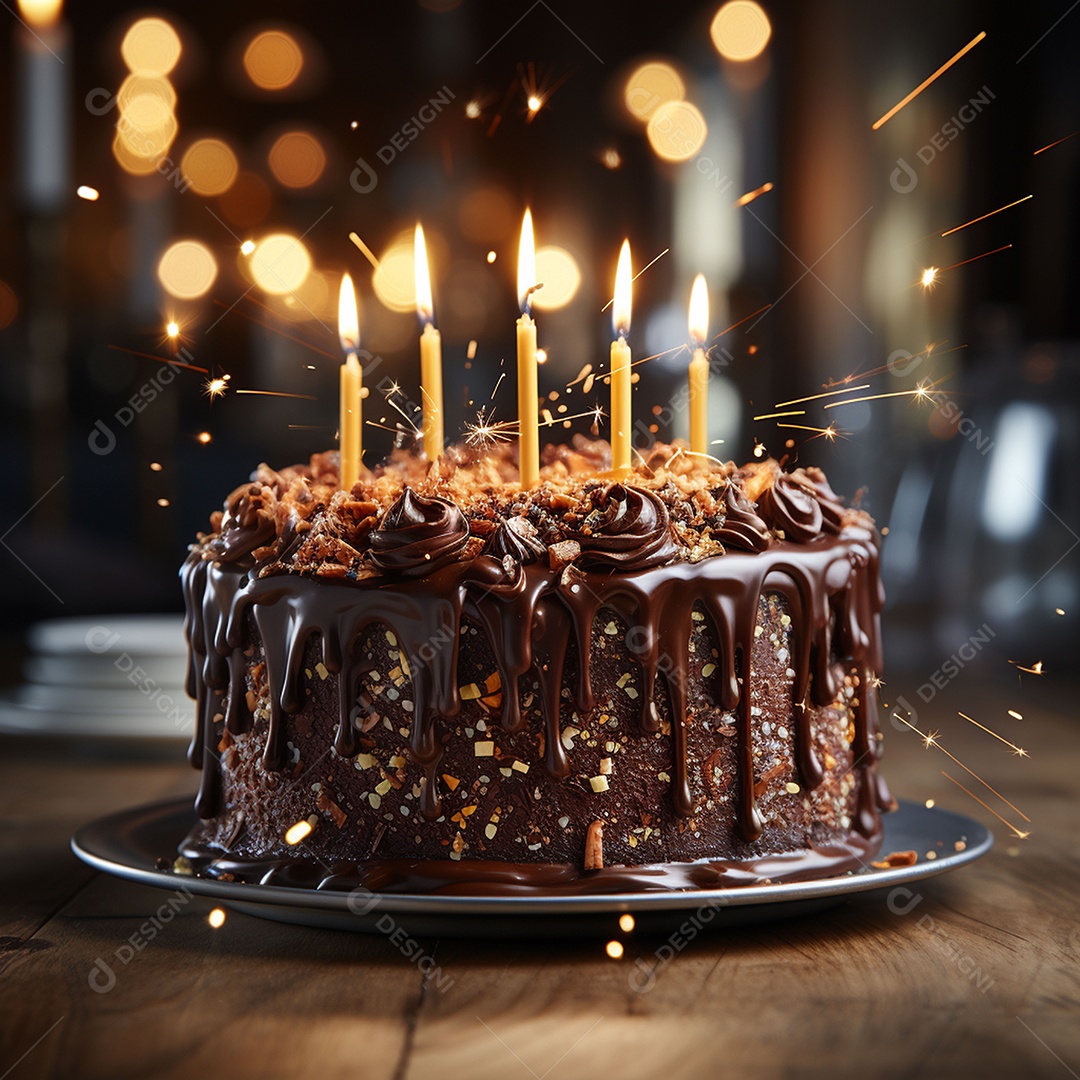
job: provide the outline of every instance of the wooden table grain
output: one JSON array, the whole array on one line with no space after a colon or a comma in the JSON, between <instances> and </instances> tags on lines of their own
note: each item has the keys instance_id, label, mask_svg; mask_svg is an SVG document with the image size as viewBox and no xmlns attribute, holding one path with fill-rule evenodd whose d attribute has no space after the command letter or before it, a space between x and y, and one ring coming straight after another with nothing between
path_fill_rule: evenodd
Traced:
<instances>
[{"instance_id":1,"label":"wooden table grain","mask_svg":"<svg viewBox=\"0 0 1080 1080\"><path fill-rule=\"evenodd\" d=\"M193 791L195 775L181 761L128 761L66 756L12 739L0 743L0 807L4 826L0 859L0 1077L250 1077L521 1078L746 1076L1033 1077L1063 1080L1080 1072L1077 795L1080 740L1073 688L1046 679L992 686L957 685L939 694L918 721L1032 819L1030 837L1021 841L940 775L951 762L911 733L887 729L886 773L895 792L979 816L995 829L998 844L989 856L965 869L919 884L917 904L905 914L883 894L859 896L814 917L698 934L689 942L612 932L626 947L621 961L606 956L604 940L423 939L420 944L437 966L424 971L389 938L282 925L230 911L220 930L209 926L210 900L181 897L170 920L148 935L145 924L170 895L94 873L69 854L69 836L84 821L119 808ZM1024 746L1031 756L1022 759L954 715L962 707ZM1020 825L1023 821L983 791L990 803ZM1022 704L1022 723L1004 713Z\"/></svg>"}]
</instances>

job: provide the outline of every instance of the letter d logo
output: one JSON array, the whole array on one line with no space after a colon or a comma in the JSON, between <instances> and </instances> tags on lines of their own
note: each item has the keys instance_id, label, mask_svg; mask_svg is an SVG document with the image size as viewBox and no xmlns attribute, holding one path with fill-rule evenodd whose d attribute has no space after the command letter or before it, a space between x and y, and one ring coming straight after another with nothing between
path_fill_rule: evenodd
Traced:
<instances>
[{"instance_id":1,"label":"letter d logo","mask_svg":"<svg viewBox=\"0 0 1080 1080\"><path fill-rule=\"evenodd\" d=\"M918 182L918 176L909 164L902 157L897 159L897 166L890 175L890 184L897 193L906 194L914 190Z\"/></svg>"},{"instance_id":2,"label":"letter d logo","mask_svg":"<svg viewBox=\"0 0 1080 1080\"><path fill-rule=\"evenodd\" d=\"M100 456L105 456L112 452L116 445L116 437L108 426L102 421L98 419L88 438L88 445L92 452Z\"/></svg>"},{"instance_id":3,"label":"letter d logo","mask_svg":"<svg viewBox=\"0 0 1080 1080\"><path fill-rule=\"evenodd\" d=\"M905 915L911 912L922 900L924 896L904 887L897 887L890 891L886 901L888 909L895 915Z\"/></svg>"},{"instance_id":4,"label":"letter d logo","mask_svg":"<svg viewBox=\"0 0 1080 1080\"><path fill-rule=\"evenodd\" d=\"M374 190L378 182L377 174L361 156L356 161L356 167L350 175L350 183L353 189L361 194L367 194Z\"/></svg>"},{"instance_id":5,"label":"letter d logo","mask_svg":"<svg viewBox=\"0 0 1080 1080\"><path fill-rule=\"evenodd\" d=\"M95 993L105 994L111 991L115 986L117 981L115 973L108 963L99 957L88 974L88 985Z\"/></svg>"}]
</instances>

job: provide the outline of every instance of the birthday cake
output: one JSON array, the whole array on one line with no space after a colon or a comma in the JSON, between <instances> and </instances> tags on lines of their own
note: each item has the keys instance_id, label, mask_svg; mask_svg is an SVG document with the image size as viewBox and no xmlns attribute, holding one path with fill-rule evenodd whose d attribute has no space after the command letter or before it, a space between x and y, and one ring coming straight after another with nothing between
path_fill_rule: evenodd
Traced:
<instances>
[{"instance_id":1,"label":"birthday cake","mask_svg":"<svg viewBox=\"0 0 1080 1080\"><path fill-rule=\"evenodd\" d=\"M502 894L714 887L834 875L862 867L880 845L880 814L894 804L878 774L879 538L866 512L843 505L819 470L762 461L740 468L660 445L628 475L612 477L608 444L578 437L571 446L546 447L538 486L522 491L511 453L454 447L435 463L402 452L343 491L335 452L277 472L264 465L229 496L183 564L190 691L198 705L190 762L203 771L196 803L199 822L180 850L198 872L235 879L345 888Z\"/></svg>"}]
</instances>

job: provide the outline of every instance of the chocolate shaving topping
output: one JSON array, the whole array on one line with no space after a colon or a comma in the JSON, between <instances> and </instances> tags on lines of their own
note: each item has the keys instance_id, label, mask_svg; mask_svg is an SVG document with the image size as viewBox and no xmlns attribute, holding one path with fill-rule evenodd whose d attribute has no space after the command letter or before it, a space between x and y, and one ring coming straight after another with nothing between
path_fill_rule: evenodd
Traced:
<instances>
[{"instance_id":1,"label":"chocolate shaving topping","mask_svg":"<svg viewBox=\"0 0 1080 1080\"><path fill-rule=\"evenodd\" d=\"M762 492L758 500L758 508L763 519L773 528L783 532L785 539L799 543L806 543L821 535L823 520L821 505L814 491L789 474L778 472L771 485Z\"/></svg>"},{"instance_id":2,"label":"chocolate shaving topping","mask_svg":"<svg viewBox=\"0 0 1080 1080\"><path fill-rule=\"evenodd\" d=\"M676 556L678 549L671 535L670 520L666 506L654 493L617 483L593 490L590 497L591 508L572 535L581 547L580 566L593 570L639 570L671 562Z\"/></svg>"},{"instance_id":3,"label":"chocolate shaving topping","mask_svg":"<svg viewBox=\"0 0 1080 1080\"><path fill-rule=\"evenodd\" d=\"M499 522L485 544L482 553L503 563L507 557L517 564L524 565L533 563L546 553L546 548L537 538L537 529L526 519L516 516Z\"/></svg>"},{"instance_id":4,"label":"chocolate shaving topping","mask_svg":"<svg viewBox=\"0 0 1080 1080\"><path fill-rule=\"evenodd\" d=\"M730 481L724 495L724 520L721 528L713 532L713 537L721 542L726 548L751 552L761 552L770 546L771 539L767 525L755 511L754 506L746 497L741 485Z\"/></svg>"},{"instance_id":5,"label":"chocolate shaving topping","mask_svg":"<svg viewBox=\"0 0 1080 1080\"><path fill-rule=\"evenodd\" d=\"M416 494L407 486L384 515L379 527L370 534L370 559L379 569L405 577L421 577L457 559L469 540L469 529L466 519L456 505L437 497L427 498Z\"/></svg>"}]
</instances>

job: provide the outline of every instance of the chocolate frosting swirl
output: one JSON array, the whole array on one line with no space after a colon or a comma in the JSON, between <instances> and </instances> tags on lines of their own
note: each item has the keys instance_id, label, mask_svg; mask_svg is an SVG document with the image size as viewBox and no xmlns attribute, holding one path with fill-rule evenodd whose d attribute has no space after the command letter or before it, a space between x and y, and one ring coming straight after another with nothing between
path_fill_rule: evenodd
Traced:
<instances>
[{"instance_id":1,"label":"chocolate frosting swirl","mask_svg":"<svg viewBox=\"0 0 1080 1080\"><path fill-rule=\"evenodd\" d=\"M227 563L236 563L249 556L251 552L272 542L276 536L274 509L276 501L274 491L258 482L252 482L236 489L226 500L224 513L221 524L221 535L217 543L218 556L221 561Z\"/></svg>"},{"instance_id":2,"label":"chocolate frosting swirl","mask_svg":"<svg viewBox=\"0 0 1080 1080\"><path fill-rule=\"evenodd\" d=\"M762 492L758 500L758 508L763 518L772 528L783 531L785 539L800 543L808 542L821 535L823 520L821 504L814 491L791 474L779 473L775 478L773 484Z\"/></svg>"},{"instance_id":3,"label":"chocolate frosting swirl","mask_svg":"<svg viewBox=\"0 0 1080 1080\"><path fill-rule=\"evenodd\" d=\"M437 497L427 498L416 494L408 486L386 512L378 528L370 534L370 559L379 569L405 577L421 577L455 560L469 541L469 527L463 514L454 504Z\"/></svg>"},{"instance_id":4,"label":"chocolate frosting swirl","mask_svg":"<svg viewBox=\"0 0 1080 1080\"><path fill-rule=\"evenodd\" d=\"M725 511L723 526L712 534L718 540L728 549L741 550L756 553L764 550L770 546L771 538L767 525L755 511L754 504L749 501L741 487L736 483L729 483L724 496Z\"/></svg>"},{"instance_id":5,"label":"chocolate frosting swirl","mask_svg":"<svg viewBox=\"0 0 1080 1080\"><path fill-rule=\"evenodd\" d=\"M653 492L615 483L591 492L590 498L593 508L584 518L582 531L573 531L570 536L580 544L582 553L577 563L585 569L618 570L627 571L644 569L670 562L678 552L671 535L669 515L666 506Z\"/></svg>"},{"instance_id":6,"label":"chocolate frosting swirl","mask_svg":"<svg viewBox=\"0 0 1080 1080\"><path fill-rule=\"evenodd\" d=\"M534 563L546 549L537 536L537 530L527 519L520 517L512 517L502 521L488 539L481 553L504 563L508 557L516 564L522 565Z\"/></svg>"},{"instance_id":7,"label":"chocolate frosting swirl","mask_svg":"<svg viewBox=\"0 0 1080 1080\"><path fill-rule=\"evenodd\" d=\"M841 499L832 489L824 473L820 468L810 466L795 470L792 477L811 490L821 506L824 530L834 535L839 534L842 528L845 512Z\"/></svg>"}]
</instances>

